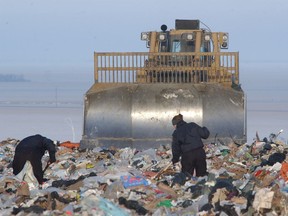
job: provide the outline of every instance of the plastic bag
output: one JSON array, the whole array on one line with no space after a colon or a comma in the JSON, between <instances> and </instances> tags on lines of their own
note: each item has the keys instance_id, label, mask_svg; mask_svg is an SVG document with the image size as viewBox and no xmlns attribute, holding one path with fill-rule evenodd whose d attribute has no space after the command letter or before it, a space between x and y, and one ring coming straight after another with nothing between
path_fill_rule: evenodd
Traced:
<instances>
[{"instance_id":1,"label":"plastic bag","mask_svg":"<svg viewBox=\"0 0 288 216\"><path fill-rule=\"evenodd\" d=\"M148 182L144 177L138 176L122 176L120 177L123 184L124 188L128 188L129 187L142 185L146 186L150 184Z\"/></svg>"}]
</instances>

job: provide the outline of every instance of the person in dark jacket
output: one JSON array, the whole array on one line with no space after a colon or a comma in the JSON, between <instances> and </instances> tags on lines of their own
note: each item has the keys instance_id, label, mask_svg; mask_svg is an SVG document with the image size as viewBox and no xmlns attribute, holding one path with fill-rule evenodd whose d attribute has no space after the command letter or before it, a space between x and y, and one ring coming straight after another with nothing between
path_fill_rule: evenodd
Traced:
<instances>
[{"instance_id":1,"label":"person in dark jacket","mask_svg":"<svg viewBox=\"0 0 288 216\"><path fill-rule=\"evenodd\" d=\"M55 154L56 152L56 145L55 147L56 142L49 139L38 134L31 136L27 137L20 141L20 143L16 146L15 153L12 165L13 170L13 174L17 175L21 172L25 165L28 160L31 163L32 167L33 173L37 180L40 185L44 183L43 178L42 162L41 160L46 150L49 152L49 159L50 159L48 163L54 163L56 160Z\"/></svg>"},{"instance_id":2,"label":"person in dark jacket","mask_svg":"<svg viewBox=\"0 0 288 216\"><path fill-rule=\"evenodd\" d=\"M193 122L188 123L183 120L183 116L181 114L174 116L172 120L172 124L175 129L172 136L172 157L173 155L172 162L173 164L177 163L181 159L182 172L192 175L194 174L194 171L196 171L196 176L198 177L208 175L207 171L206 156L205 150L203 149L204 145L201 139L207 139L210 134L209 130L205 127L202 127L197 124Z\"/></svg>"}]
</instances>

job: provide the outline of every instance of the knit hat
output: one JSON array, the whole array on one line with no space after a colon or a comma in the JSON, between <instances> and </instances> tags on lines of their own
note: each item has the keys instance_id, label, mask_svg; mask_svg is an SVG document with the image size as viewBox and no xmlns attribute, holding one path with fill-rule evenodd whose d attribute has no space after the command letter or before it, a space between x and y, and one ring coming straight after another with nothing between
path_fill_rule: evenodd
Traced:
<instances>
[{"instance_id":1,"label":"knit hat","mask_svg":"<svg viewBox=\"0 0 288 216\"><path fill-rule=\"evenodd\" d=\"M174 116L172 120L172 125L176 125L181 121L183 120L183 115L179 114L175 116Z\"/></svg>"}]
</instances>

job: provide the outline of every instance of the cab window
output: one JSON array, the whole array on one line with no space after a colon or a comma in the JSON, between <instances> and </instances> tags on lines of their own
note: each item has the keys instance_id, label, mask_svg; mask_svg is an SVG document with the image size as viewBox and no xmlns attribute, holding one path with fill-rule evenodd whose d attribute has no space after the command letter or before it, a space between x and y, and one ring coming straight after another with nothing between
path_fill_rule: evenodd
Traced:
<instances>
[{"instance_id":1,"label":"cab window","mask_svg":"<svg viewBox=\"0 0 288 216\"><path fill-rule=\"evenodd\" d=\"M174 40L172 43L172 50L170 51L175 52L180 52L181 50L181 44L179 40Z\"/></svg>"}]
</instances>

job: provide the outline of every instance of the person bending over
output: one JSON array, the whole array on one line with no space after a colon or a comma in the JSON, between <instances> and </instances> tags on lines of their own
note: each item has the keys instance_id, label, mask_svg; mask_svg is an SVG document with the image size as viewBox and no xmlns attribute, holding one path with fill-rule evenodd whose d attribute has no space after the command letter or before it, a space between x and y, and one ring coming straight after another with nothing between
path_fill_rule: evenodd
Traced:
<instances>
[{"instance_id":1,"label":"person bending over","mask_svg":"<svg viewBox=\"0 0 288 216\"><path fill-rule=\"evenodd\" d=\"M207 169L206 158L206 154L204 148L203 150L204 145L201 138L206 139L211 135L209 131L206 127L202 127L197 124L193 122L188 123L183 120L183 116L181 114L174 116L172 120L172 124L175 129L172 135L172 161L173 165L178 162L181 156L182 172L187 173L193 176L195 170L197 177L204 176L208 174Z\"/></svg>"},{"instance_id":2,"label":"person bending over","mask_svg":"<svg viewBox=\"0 0 288 216\"><path fill-rule=\"evenodd\" d=\"M26 163L27 162L29 161L32 167L33 173L35 177L40 185L44 183L43 178L42 162L41 160L46 150L49 152L49 164L54 163L56 160L55 154L56 152L56 145L55 147L56 142L49 139L38 134L37 135L29 136L20 141L18 145L17 146L16 145L14 158L12 163L13 173L14 175L18 175L22 170L24 170L23 177L24 178L27 173L24 172L27 172L23 169Z\"/></svg>"}]
</instances>

